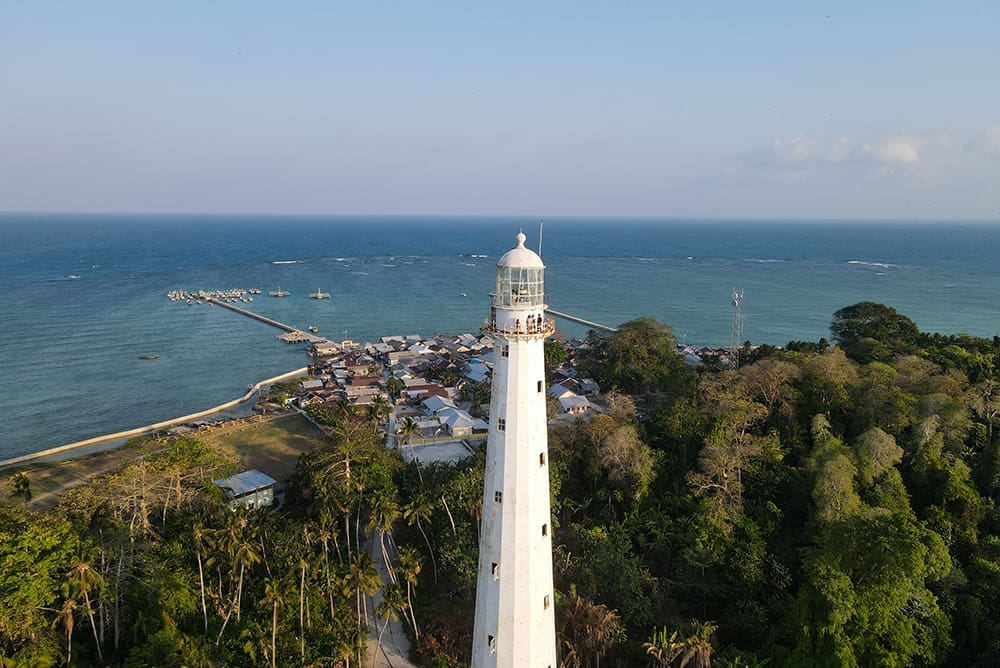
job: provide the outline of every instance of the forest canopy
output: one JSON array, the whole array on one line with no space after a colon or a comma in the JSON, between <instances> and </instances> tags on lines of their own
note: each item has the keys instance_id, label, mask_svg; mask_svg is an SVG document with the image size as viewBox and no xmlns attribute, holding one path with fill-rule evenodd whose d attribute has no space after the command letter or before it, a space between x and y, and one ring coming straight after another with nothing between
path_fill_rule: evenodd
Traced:
<instances>
[{"instance_id":1,"label":"forest canopy","mask_svg":"<svg viewBox=\"0 0 1000 668\"><path fill-rule=\"evenodd\" d=\"M623 324L615 334L591 336L575 363L607 387L600 415L554 423L549 434L558 645L561 666L1000 666L1000 437L1000 339L924 333L891 307L863 302L837 311L830 326L835 344L757 347L736 370L691 369L682 362L669 327L649 318ZM373 416L326 409L311 412L329 434L323 446L302 457L280 513L232 513L208 482L231 466L193 438L67 493L50 513L30 511L30 477L10 480L11 498L0 510L0 593L6 612L0 619L2 665L358 665L368 627L402 619L420 665L467 666L471 638L484 460L481 453L455 464L407 465L375 435ZM558 349L549 361L565 362L566 349Z\"/></svg>"}]
</instances>

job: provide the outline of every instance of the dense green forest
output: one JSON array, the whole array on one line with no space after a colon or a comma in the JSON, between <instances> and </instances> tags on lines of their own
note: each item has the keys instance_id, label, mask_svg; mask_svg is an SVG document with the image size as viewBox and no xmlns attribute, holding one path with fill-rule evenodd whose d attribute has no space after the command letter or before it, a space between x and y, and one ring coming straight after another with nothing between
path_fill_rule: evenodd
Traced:
<instances>
[{"instance_id":1,"label":"dense green forest","mask_svg":"<svg viewBox=\"0 0 1000 668\"><path fill-rule=\"evenodd\" d=\"M784 348L744 346L739 370L693 369L682 363L669 327L648 318L625 323L613 335L592 335L573 363L606 388L606 412L550 429L557 634L563 666L1000 666L1000 455L994 428L1000 421L1000 340L922 333L911 320L883 305L862 302L833 314L830 342L793 342ZM302 458L282 512L231 512L210 482L231 468L192 438L66 494L52 511L37 515L13 498L0 509L0 654L4 666L85 665L158 666L359 665L370 623L380 630L388 618L404 621L419 663L436 666L466 666L471 641L483 468L482 455L452 465L408 466L375 435L378 413L359 416L344 410L314 414L331 432L326 446ZM30 481L15 476L13 491L29 497ZM554 346L546 357L561 361L566 352Z\"/></svg>"}]
</instances>

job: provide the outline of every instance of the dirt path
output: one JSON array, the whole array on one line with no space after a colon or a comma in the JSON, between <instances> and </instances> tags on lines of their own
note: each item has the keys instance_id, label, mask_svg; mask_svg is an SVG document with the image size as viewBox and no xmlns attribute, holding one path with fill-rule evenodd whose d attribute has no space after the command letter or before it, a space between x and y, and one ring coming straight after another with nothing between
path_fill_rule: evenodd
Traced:
<instances>
[{"instance_id":1,"label":"dirt path","mask_svg":"<svg viewBox=\"0 0 1000 668\"><path fill-rule=\"evenodd\" d=\"M374 668L417 668L409 659L410 643L404 627L404 619L390 620L381 637L381 648L378 644L378 633L385 621L375 616L375 622L370 629L367 645L368 651L368 660L373 662ZM380 543L375 538L371 536L371 555L377 569L384 583L390 583L390 578L386 570ZM381 590L372 597L372 610L376 610L381 600L382 594ZM367 664L360 667L367 668Z\"/></svg>"}]
</instances>

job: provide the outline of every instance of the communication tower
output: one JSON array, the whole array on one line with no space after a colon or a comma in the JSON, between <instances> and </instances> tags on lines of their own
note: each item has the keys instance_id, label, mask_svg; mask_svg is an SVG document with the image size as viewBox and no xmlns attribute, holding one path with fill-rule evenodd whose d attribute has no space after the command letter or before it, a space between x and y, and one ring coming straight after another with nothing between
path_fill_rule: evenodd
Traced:
<instances>
[{"instance_id":1,"label":"communication tower","mask_svg":"<svg viewBox=\"0 0 1000 668\"><path fill-rule=\"evenodd\" d=\"M741 304L743 297L743 290L737 290L734 286L732 296L732 311L731 334L729 353L729 369L737 369L739 366L739 355L742 344L743 330L743 323L741 311Z\"/></svg>"}]
</instances>

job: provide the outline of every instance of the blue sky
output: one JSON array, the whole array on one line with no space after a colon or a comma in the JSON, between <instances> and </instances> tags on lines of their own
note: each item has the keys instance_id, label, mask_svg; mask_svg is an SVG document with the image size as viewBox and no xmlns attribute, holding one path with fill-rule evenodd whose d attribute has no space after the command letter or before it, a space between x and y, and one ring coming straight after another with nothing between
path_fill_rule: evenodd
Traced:
<instances>
[{"instance_id":1,"label":"blue sky","mask_svg":"<svg viewBox=\"0 0 1000 668\"><path fill-rule=\"evenodd\" d=\"M93 211L592 215L715 217L1000 219L1000 2L704 2L288 2L32 2L0 2L0 211Z\"/></svg>"}]
</instances>

